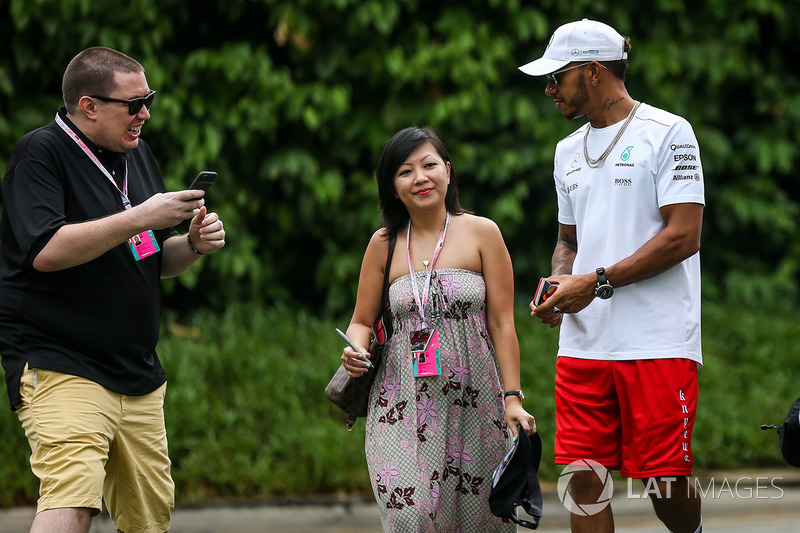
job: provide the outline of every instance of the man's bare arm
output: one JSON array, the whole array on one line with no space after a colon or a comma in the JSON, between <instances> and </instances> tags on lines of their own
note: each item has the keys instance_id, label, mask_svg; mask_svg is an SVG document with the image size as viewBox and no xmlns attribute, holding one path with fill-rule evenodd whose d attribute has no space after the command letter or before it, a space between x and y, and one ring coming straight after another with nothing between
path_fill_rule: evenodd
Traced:
<instances>
[{"instance_id":1,"label":"man's bare arm","mask_svg":"<svg viewBox=\"0 0 800 533\"><path fill-rule=\"evenodd\" d=\"M559 224L558 238L551 261L551 276L571 274L574 261L577 250L577 237L576 226Z\"/></svg>"}]
</instances>

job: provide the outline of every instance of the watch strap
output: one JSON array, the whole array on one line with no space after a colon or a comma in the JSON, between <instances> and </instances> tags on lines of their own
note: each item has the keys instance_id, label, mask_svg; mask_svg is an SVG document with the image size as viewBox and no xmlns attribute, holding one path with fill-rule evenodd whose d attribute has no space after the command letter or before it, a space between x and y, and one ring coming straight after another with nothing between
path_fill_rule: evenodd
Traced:
<instances>
[{"instance_id":1,"label":"watch strap","mask_svg":"<svg viewBox=\"0 0 800 533\"><path fill-rule=\"evenodd\" d=\"M519 400L524 400L524 393L520 390L512 390L504 393L504 399L509 397L510 396L517 396L521 399Z\"/></svg>"},{"instance_id":2,"label":"watch strap","mask_svg":"<svg viewBox=\"0 0 800 533\"><path fill-rule=\"evenodd\" d=\"M608 281L607 276L606 276L604 267L600 267L596 269L598 286L603 285L610 284Z\"/></svg>"}]
</instances>

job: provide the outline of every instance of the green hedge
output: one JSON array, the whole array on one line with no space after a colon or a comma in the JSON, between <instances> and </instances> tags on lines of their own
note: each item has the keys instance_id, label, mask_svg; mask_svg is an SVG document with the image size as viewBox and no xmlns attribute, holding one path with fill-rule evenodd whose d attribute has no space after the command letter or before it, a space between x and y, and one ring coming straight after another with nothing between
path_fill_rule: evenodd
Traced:
<instances>
[{"instance_id":1,"label":"green hedge","mask_svg":"<svg viewBox=\"0 0 800 533\"><path fill-rule=\"evenodd\" d=\"M277 499L312 494L369 493L370 487L363 451L364 425L361 419L351 434L344 429L344 415L325 399L324 388L337 365L342 345L333 328L346 326L348 319L320 318L286 308L266 309L251 305L234 307L222 315L200 312L184 320L166 316L160 355L170 377L165 408L178 504L207 502L223 499ZM798 329L796 314L765 314L706 304L704 315L704 346L706 365L700 372L700 400L694 442L697 468L750 468L782 464L776 434L759 431L760 423L780 423L800 390L800 366L795 364ZM519 302L517 322L523 361L523 385L527 393L526 406L535 416L545 444L541 475L547 479L555 480L560 470L553 463L554 413L553 385L557 332L532 320L525 304ZM19 423L12 411L0 408L0 445L5 459L0 462L0 506L17 505L34 501L37 487L27 461L29 452Z\"/></svg>"},{"instance_id":2,"label":"green hedge","mask_svg":"<svg viewBox=\"0 0 800 533\"><path fill-rule=\"evenodd\" d=\"M68 61L82 48L99 44L117 48L139 59L158 95L142 135L152 147L170 189L184 188L203 167L220 172L206 200L224 219L229 239L225 252L166 285L171 305L192 309L198 302L219 309L246 298L342 313L350 307L366 240L379 225L374 169L382 146L394 132L406 126L428 124L439 131L453 158L465 206L499 223L514 261L517 286L535 286L541 272L548 271L556 230L552 168L555 143L585 120L566 122L544 93L544 80L521 75L517 67L541 54L553 30L562 23L586 17L608 22L633 40L627 84L632 96L686 117L694 127L702 152L707 200L703 239L707 294L747 290L765 299L775 292L797 299L800 268L800 242L796 239L800 209L800 80L794 54L800 1L658 0L636 4L591 0L525 2L517 0L230 0L211 2L176 0L0 0L0 173L20 135L51 120L60 99L61 76ZM225 279L225 291L215 290L219 279Z\"/></svg>"}]
</instances>

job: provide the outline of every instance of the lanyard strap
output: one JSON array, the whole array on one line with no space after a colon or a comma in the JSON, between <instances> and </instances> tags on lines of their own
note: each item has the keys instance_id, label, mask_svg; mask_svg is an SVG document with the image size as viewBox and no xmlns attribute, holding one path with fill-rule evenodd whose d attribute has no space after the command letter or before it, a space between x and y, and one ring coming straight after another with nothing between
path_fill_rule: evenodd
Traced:
<instances>
[{"instance_id":1,"label":"lanyard strap","mask_svg":"<svg viewBox=\"0 0 800 533\"><path fill-rule=\"evenodd\" d=\"M128 187L127 172L127 161L123 161L124 167L123 188L121 190L112 176L95 155L82 140L61 118L57 113L54 119L57 123L68 135L84 152L97 167L108 179L114 187L119 193L124 209L130 209L132 206L127 194Z\"/></svg>"},{"instance_id":2,"label":"lanyard strap","mask_svg":"<svg viewBox=\"0 0 800 533\"><path fill-rule=\"evenodd\" d=\"M414 274L414 269L410 253L410 236L411 222L410 218L407 227L407 254L411 278L411 282L414 298L418 308L423 323L423 327L427 327L425 316L425 307L429 295L431 279L433 269L443 246L446 234L451 219L451 215L448 211L445 225L437 243L435 247L430 267L427 271L427 275L421 298L419 292Z\"/></svg>"}]
</instances>

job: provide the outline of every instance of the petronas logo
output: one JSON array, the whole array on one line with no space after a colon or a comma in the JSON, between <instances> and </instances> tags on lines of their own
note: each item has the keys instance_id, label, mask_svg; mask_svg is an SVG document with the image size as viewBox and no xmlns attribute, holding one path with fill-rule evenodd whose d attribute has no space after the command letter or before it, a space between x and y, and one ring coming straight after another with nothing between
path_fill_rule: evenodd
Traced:
<instances>
[{"instance_id":1,"label":"petronas logo","mask_svg":"<svg viewBox=\"0 0 800 533\"><path fill-rule=\"evenodd\" d=\"M620 156L622 161L626 161L630 159L631 153L633 146L627 146Z\"/></svg>"}]
</instances>

